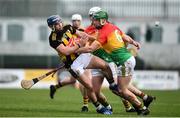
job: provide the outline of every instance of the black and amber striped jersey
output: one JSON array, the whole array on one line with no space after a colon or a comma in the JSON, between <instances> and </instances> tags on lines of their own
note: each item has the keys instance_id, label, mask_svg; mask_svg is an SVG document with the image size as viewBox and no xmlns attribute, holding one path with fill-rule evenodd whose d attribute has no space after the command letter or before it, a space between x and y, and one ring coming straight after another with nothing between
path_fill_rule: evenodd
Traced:
<instances>
[{"instance_id":1,"label":"black and amber striped jersey","mask_svg":"<svg viewBox=\"0 0 180 118\"><path fill-rule=\"evenodd\" d=\"M61 44L63 44L65 46L73 46L74 44L75 36L74 36L76 32L76 29L74 28L70 25L65 25L61 31L55 32L52 31L49 37L49 43L51 47L55 49ZM78 54L72 53L74 54L67 55L59 54L61 60L65 63L66 67L69 67L78 56Z\"/></svg>"}]
</instances>

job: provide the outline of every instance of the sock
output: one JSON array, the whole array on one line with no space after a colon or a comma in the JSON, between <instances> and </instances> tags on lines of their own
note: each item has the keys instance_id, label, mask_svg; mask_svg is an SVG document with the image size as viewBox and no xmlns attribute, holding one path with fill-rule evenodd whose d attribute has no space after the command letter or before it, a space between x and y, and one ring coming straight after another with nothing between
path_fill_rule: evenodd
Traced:
<instances>
[{"instance_id":1,"label":"sock","mask_svg":"<svg viewBox=\"0 0 180 118\"><path fill-rule=\"evenodd\" d=\"M136 110L137 111L139 111L143 109L143 106L141 102L136 98L130 96L126 96L126 99L127 97L129 102L130 100L130 102Z\"/></svg>"},{"instance_id":2,"label":"sock","mask_svg":"<svg viewBox=\"0 0 180 118\"><path fill-rule=\"evenodd\" d=\"M57 89L63 86L62 85L59 81L57 85L55 85L55 89Z\"/></svg>"},{"instance_id":3,"label":"sock","mask_svg":"<svg viewBox=\"0 0 180 118\"><path fill-rule=\"evenodd\" d=\"M133 104L133 107L137 110L135 111L139 111L145 108L143 107L142 103L139 105L137 105Z\"/></svg>"},{"instance_id":4,"label":"sock","mask_svg":"<svg viewBox=\"0 0 180 118\"><path fill-rule=\"evenodd\" d=\"M117 83L114 82L110 83L110 86L115 86L116 84Z\"/></svg>"},{"instance_id":5,"label":"sock","mask_svg":"<svg viewBox=\"0 0 180 118\"><path fill-rule=\"evenodd\" d=\"M110 105L107 101L106 101L101 104L105 107L106 107Z\"/></svg>"},{"instance_id":6,"label":"sock","mask_svg":"<svg viewBox=\"0 0 180 118\"><path fill-rule=\"evenodd\" d=\"M137 110L135 111L139 111L143 109L143 105L142 104L138 105L135 105L134 103L133 107Z\"/></svg>"},{"instance_id":7,"label":"sock","mask_svg":"<svg viewBox=\"0 0 180 118\"><path fill-rule=\"evenodd\" d=\"M89 100L88 96L84 96L83 99L83 106L87 106L88 108L88 102Z\"/></svg>"},{"instance_id":8,"label":"sock","mask_svg":"<svg viewBox=\"0 0 180 118\"><path fill-rule=\"evenodd\" d=\"M138 106L137 106L141 111L143 108L143 104L142 103Z\"/></svg>"},{"instance_id":9,"label":"sock","mask_svg":"<svg viewBox=\"0 0 180 118\"><path fill-rule=\"evenodd\" d=\"M149 95L145 95L143 98L143 100L147 100L148 96Z\"/></svg>"},{"instance_id":10,"label":"sock","mask_svg":"<svg viewBox=\"0 0 180 118\"><path fill-rule=\"evenodd\" d=\"M111 84L115 83L113 79L109 79L111 80L107 80L109 84Z\"/></svg>"},{"instance_id":11,"label":"sock","mask_svg":"<svg viewBox=\"0 0 180 118\"><path fill-rule=\"evenodd\" d=\"M97 108L95 109L100 110L103 106L97 101L92 104Z\"/></svg>"},{"instance_id":12,"label":"sock","mask_svg":"<svg viewBox=\"0 0 180 118\"><path fill-rule=\"evenodd\" d=\"M128 101L124 99L122 99L122 102L126 110L127 110L131 109L131 105L130 105L129 101Z\"/></svg>"},{"instance_id":13,"label":"sock","mask_svg":"<svg viewBox=\"0 0 180 118\"><path fill-rule=\"evenodd\" d=\"M148 95L142 92L140 95L140 99L141 97L144 101L145 100L148 98Z\"/></svg>"},{"instance_id":14,"label":"sock","mask_svg":"<svg viewBox=\"0 0 180 118\"><path fill-rule=\"evenodd\" d=\"M109 104L109 105L105 107L108 109L112 109L111 105Z\"/></svg>"}]
</instances>

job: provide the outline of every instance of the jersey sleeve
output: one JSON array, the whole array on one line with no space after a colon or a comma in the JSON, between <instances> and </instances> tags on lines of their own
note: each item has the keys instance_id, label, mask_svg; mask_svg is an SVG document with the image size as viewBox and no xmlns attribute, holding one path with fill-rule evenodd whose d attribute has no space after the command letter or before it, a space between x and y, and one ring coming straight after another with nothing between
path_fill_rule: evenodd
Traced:
<instances>
[{"instance_id":1,"label":"jersey sleeve","mask_svg":"<svg viewBox=\"0 0 180 118\"><path fill-rule=\"evenodd\" d=\"M56 38L56 34L55 33L51 33L49 37L49 43L52 48L56 49L62 42L57 40Z\"/></svg>"},{"instance_id":2,"label":"jersey sleeve","mask_svg":"<svg viewBox=\"0 0 180 118\"><path fill-rule=\"evenodd\" d=\"M72 33L70 34L75 34L76 33L76 29L70 25L66 25L64 28L66 30L68 30Z\"/></svg>"},{"instance_id":3,"label":"jersey sleeve","mask_svg":"<svg viewBox=\"0 0 180 118\"><path fill-rule=\"evenodd\" d=\"M95 28L91 25L87 27L84 32L90 35L94 33L95 32Z\"/></svg>"},{"instance_id":4,"label":"jersey sleeve","mask_svg":"<svg viewBox=\"0 0 180 118\"><path fill-rule=\"evenodd\" d=\"M86 28L85 28L84 32L87 33L89 33L90 26Z\"/></svg>"},{"instance_id":5,"label":"jersey sleeve","mask_svg":"<svg viewBox=\"0 0 180 118\"><path fill-rule=\"evenodd\" d=\"M82 32L86 31L85 30L81 28L77 29Z\"/></svg>"}]
</instances>

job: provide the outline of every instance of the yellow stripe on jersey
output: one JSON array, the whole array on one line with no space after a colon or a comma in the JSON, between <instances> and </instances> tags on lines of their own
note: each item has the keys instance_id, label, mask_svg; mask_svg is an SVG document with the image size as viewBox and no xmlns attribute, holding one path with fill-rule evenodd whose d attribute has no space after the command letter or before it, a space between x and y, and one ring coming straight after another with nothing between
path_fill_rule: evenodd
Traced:
<instances>
[{"instance_id":1,"label":"yellow stripe on jersey","mask_svg":"<svg viewBox=\"0 0 180 118\"><path fill-rule=\"evenodd\" d=\"M71 31L67 31L65 34L67 35L62 38L63 43L67 46L69 44L69 40L70 41L74 39L71 39L76 37L77 39L77 36L75 35L73 35L69 32ZM74 54L72 54L70 55L71 59L72 60L76 59L76 55ZM72 43L75 44L74 40ZM69 39L66 38L67 36L68 38ZM64 57L63 56L63 58L64 58Z\"/></svg>"},{"instance_id":2,"label":"yellow stripe on jersey","mask_svg":"<svg viewBox=\"0 0 180 118\"><path fill-rule=\"evenodd\" d=\"M114 31L108 35L107 40L107 42L103 45L103 49L107 52L110 53L115 50L121 48L125 47L125 44L122 38L122 36L121 36L119 31L117 30Z\"/></svg>"},{"instance_id":3,"label":"yellow stripe on jersey","mask_svg":"<svg viewBox=\"0 0 180 118\"><path fill-rule=\"evenodd\" d=\"M66 45L70 44L69 43L69 41L67 39L63 37L62 40L62 42Z\"/></svg>"},{"instance_id":4,"label":"yellow stripe on jersey","mask_svg":"<svg viewBox=\"0 0 180 118\"><path fill-rule=\"evenodd\" d=\"M65 33L69 38L72 38L73 36L69 30Z\"/></svg>"}]
</instances>

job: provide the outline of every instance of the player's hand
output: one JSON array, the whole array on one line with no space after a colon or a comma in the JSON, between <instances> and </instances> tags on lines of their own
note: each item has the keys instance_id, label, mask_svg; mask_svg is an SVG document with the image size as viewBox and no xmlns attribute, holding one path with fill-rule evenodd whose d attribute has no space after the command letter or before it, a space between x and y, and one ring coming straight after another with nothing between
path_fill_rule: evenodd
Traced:
<instances>
[{"instance_id":1,"label":"player's hand","mask_svg":"<svg viewBox=\"0 0 180 118\"><path fill-rule=\"evenodd\" d=\"M88 40L89 36L89 35L83 32L81 35L81 39L84 40Z\"/></svg>"},{"instance_id":2,"label":"player's hand","mask_svg":"<svg viewBox=\"0 0 180 118\"><path fill-rule=\"evenodd\" d=\"M139 42L133 41L133 45L137 47L137 49L140 49L141 46Z\"/></svg>"},{"instance_id":3,"label":"player's hand","mask_svg":"<svg viewBox=\"0 0 180 118\"><path fill-rule=\"evenodd\" d=\"M84 47L86 43L86 40L81 39L74 42L81 47Z\"/></svg>"},{"instance_id":4,"label":"player's hand","mask_svg":"<svg viewBox=\"0 0 180 118\"><path fill-rule=\"evenodd\" d=\"M84 47L86 44L88 39L87 38L85 39L80 39L79 44L80 42L81 47Z\"/></svg>"}]
</instances>

